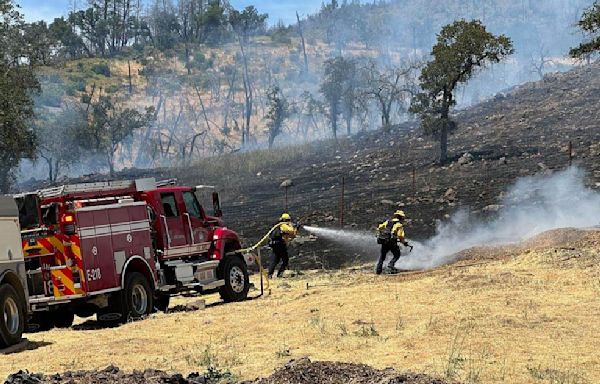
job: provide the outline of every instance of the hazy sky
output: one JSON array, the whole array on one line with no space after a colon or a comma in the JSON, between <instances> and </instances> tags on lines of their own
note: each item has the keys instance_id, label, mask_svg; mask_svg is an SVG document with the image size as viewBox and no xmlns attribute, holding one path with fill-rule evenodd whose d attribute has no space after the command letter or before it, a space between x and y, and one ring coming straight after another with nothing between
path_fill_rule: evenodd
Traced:
<instances>
[{"instance_id":1,"label":"hazy sky","mask_svg":"<svg viewBox=\"0 0 600 384\"><path fill-rule=\"evenodd\" d=\"M295 18L295 12L298 11L302 14L313 13L320 8L323 0L230 0L231 4L238 9L250 5L256 6L260 12L265 12L269 14L269 23L274 24L280 19L287 23L293 22ZM33 21L42 19L51 21L56 17L66 14L69 7L73 0L16 0L15 2L20 5L23 13L27 21ZM77 2L83 4L86 0L77 0Z\"/></svg>"}]
</instances>

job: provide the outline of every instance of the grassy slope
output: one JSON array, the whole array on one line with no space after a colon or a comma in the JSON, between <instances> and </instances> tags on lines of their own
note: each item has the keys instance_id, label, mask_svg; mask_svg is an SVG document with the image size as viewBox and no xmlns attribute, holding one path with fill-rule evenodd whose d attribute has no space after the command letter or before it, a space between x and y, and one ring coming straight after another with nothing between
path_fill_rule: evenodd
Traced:
<instances>
[{"instance_id":1,"label":"grassy slope","mask_svg":"<svg viewBox=\"0 0 600 384\"><path fill-rule=\"evenodd\" d=\"M536 383L590 383L600 381L600 357L595 337L600 332L598 295L600 271L597 262L600 233L596 232L556 231L540 236L519 248L471 250L469 258L455 265L421 273L379 277L358 269L327 273L312 273L284 280L291 288L277 287L282 282L274 281L271 295L248 302L210 307L202 311L159 314L149 319L113 329L89 330L60 330L28 335L31 345L39 348L4 356L0 360L0 377L19 369L48 372L100 367L113 363L127 370L149 367L184 372L203 370L209 363L232 371L237 377L247 379L265 375L291 358L309 355L312 359L367 363L379 368L392 366L400 370L421 371L471 382Z\"/></svg>"}]
</instances>

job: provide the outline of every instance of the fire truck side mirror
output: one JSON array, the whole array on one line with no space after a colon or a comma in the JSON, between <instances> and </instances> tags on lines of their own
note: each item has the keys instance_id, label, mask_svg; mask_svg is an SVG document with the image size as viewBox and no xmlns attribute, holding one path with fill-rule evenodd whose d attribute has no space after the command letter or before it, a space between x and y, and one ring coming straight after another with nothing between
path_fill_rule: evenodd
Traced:
<instances>
[{"instance_id":1,"label":"fire truck side mirror","mask_svg":"<svg viewBox=\"0 0 600 384\"><path fill-rule=\"evenodd\" d=\"M222 211L220 203L219 195L217 192L213 192L212 194L212 198L214 215L216 217L222 217Z\"/></svg>"}]
</instances>

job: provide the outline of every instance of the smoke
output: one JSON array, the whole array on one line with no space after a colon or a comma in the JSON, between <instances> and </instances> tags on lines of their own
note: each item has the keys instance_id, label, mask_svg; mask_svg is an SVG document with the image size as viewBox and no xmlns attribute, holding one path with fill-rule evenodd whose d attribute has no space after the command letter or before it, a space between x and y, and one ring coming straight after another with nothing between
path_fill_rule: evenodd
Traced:
<instances>
[{"instance_id":1,"label":"smoke","mask_svg":"<svg viewBox=\"0 0 600 384\"><path fill-rule=\"evenodd\" d=\"M489 220L479 219L465 209L459 210L447 222L439 222L434 236L423 242L410 241L410 226L406 228L409 240L414 246L413 252L402 257L395 267L402 269L426 269L452 262L458 252L475 246L486 245L497 245L515 243L552 229L561 228L587 228L600 225L600 193L585 186L585 172L575 166L549 175L543 174L519 179L507 192L498 206L498 214ZM373 234L369 235L363 232L340 230L325 230L321 228L308 227L307 229L322 237L345 244L352 244L360 252L373 258L379 253Z\"/></svg>"}]
</instances>

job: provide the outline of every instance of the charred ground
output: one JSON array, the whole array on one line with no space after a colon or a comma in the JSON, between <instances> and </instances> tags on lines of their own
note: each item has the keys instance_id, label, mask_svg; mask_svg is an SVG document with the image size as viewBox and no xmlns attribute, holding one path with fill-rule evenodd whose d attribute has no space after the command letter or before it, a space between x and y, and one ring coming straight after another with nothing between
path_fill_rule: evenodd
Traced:
<instances>
[{"instance_id":1,"label":"charred ground","mask_svg":"<svg viewBox=\"0 0 600 384\"><path fill-rule=\"evenodd\" d=\"M345 182L344 223L347 228L371 229L376 222L387 217L392 210L402 208L409 214L408 233L412 239L422 239L434 234L437 220L443 220L460 207L467 207L474 213L493 214L503 191L519 177L565 168L569 165L569 142L573 144L574 162L589 173L588 184L594 188L600 186L600 111L597 107L600 102L600 64L592 64L564 73L547 75L542 81L524 84L457 114L458 130L450 137L449 148L452 157L446 165L435 164L438 144L421 133L415 122L392 128L389 132L379 131L362 132L352 137L272 150L232 154L206 159L195 165L183 168L152 170L126 170L119 174L121 178L149 175L164 178L176 177L184 184L213 184L222 192L224 209L228 225L238 230L248 244L260 238L285 208L285 195L280 183L290 178L294 184L288 191L288 210L305 223L324 226L338 226L340 221L340 203L342 176ZM321 242L318 246L307 244L296 252L296 265L308 267L336 267L356 259L370 259L370 255L349 255ZM84 180L97 180L103 176L93 175Z\"/></svg>"}]
</instances>

